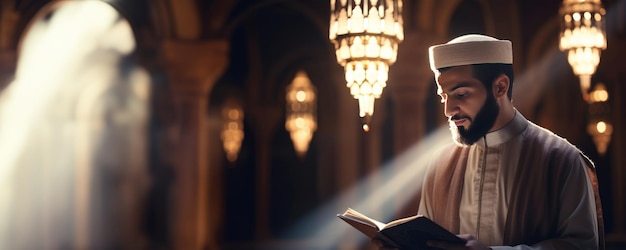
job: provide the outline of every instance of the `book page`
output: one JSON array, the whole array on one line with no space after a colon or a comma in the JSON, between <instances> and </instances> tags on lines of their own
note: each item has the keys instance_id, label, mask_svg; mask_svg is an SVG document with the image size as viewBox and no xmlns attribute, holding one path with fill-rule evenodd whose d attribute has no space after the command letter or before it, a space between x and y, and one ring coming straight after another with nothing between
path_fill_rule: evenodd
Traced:
<instances>
[{"instance_id":1,"label":"book page","mask_svg":"<svg viewBox=\"0 0 626 250\"><path fill-rule=\"evenodd\" d=\"M388 245L399 248L409 248L430 249L425 243L429 240L433 240L444 241L452 243L464 244L466 241L458 237L454 234L423 215L416 215L395 220L386 224L370 218L352 209L348 208L343 214L338 214L337 216L351 225L359 231L371 238L376 238L380 239Z\"/></svg>"},{"instance_id":2,"label":"book page","mask_svg":"<svg viewBox=\"0 0 626 250\"><path fill-rule=\"evenodd\" d=\"M410 221L418 217L423 216L421 215L413 215L415 216L405 217L407 218L402 218L392 221L388 223L379 229L381 229L381 230L385 228L390 227Z\"/></svg>"},{"instance_id":3,"label":"book page","mask_svg":"<svg viewBox=\"0 0 626 250\"><path fill-rule=\"evenodd\" d=\"M342 214L338 214L337 216L370 238L376 238L382 240L386 245L394 247L400 247L396 243L380 232L376 225L377 223L380 227L384 227L384 223L377 221L357 212L353 210L351 211L347 211Z\"/></svg>"},{"instance_id":4,"label":"book page","mask_svg":"<svg viewBox=\"0 0 626 250\"><path fill-rule=\"evenodd\" d=\"M343 215L349 217L353 218L362 222L370 225L375 227L379 230L385 227L385 223L383 223L374 219L368 217L350 208L349 207Z\"/></svg>"}]
</instances>

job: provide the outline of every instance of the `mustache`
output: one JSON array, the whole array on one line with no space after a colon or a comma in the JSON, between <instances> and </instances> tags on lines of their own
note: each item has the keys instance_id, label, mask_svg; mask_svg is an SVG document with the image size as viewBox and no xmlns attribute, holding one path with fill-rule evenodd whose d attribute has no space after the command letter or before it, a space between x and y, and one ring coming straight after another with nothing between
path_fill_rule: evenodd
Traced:
<instances>
[{"instance_id":1,"label":"mustache","mask_svg":"<svg viewBox=\"0 0 626 250\"><path fill-rule=\"evenodd\" d=\"M468 116L455 115L451 117L449 117L450 122L451 121L463 119L466 119L471 121L471 118Z\"/></svg>"}]
</instances>

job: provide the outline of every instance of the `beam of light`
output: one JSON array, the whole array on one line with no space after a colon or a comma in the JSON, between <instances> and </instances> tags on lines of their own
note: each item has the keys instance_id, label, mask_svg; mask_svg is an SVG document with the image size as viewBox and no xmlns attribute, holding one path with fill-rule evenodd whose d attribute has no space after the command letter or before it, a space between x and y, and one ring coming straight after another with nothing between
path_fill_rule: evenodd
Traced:
<instances>
[{"instance_id":1,"label":"beam of light","mask_svg":"<svg viewBox=\"0 0 626 250\"><path fill-rule=\"evenodd\" d=\"M93 177L89 170L98 160L93 150L98 147L98 137L107 132L108 127L97 129L97 120L93 120L94 112L102 113L103 103L111 102L107 92L115 85L123 82L120 69L121 58L134 50L134 38L128 22L121 21L119 13L109 5L98 1L60 1L61 5L48 17L33 21L21 44L15 78L0 95L0 205L0 249L48 249L65 248L78 245L85 246L88 239L76 239L89 234L86 225L90 199L99 199L97 191L90 182ZM135 88L138 96L145 96L146 78L130 71L126 77L138 79L139 84L131 83L128 88ZM140 110L126 110L130 115L144 112ZM125 108L134 109L132 101Z\"/></svg>"},{"instance_id":2,"label":"beam of light","mask_svg":"<svg viewBox=\"0 0 626 250\"><path fill-rule=\"evenodd\" d=\"M348 190L340 194L318 208L286 230L283 236L289 238L305 236L309 241L303 245L308 245L315 249L356 249L368 239L350 226L335 216L349 207L353 208L381 222L387 222L394 219L395 213L409 202L415 195L421 184L426 167L434 153L452 141L448 125L433 132L420 142L384 166L378 171L370 175ZM294 248L289 242L282 246L261 246L269 249ZM303 244L300 240L298 242L293 244ZM365 199L359 199L362 195ZM302 245L296 248L301 249Z\"/></svg>"}]
</instances>

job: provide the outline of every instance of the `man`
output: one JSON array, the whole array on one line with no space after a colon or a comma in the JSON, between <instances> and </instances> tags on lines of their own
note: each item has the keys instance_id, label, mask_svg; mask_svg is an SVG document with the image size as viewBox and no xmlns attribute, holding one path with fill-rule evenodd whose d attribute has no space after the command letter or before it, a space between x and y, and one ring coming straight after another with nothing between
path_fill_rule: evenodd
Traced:
<instances>
[{"instance_id":1,"label":"man","mask_svg":"<svg viewBox=\"0 0 626 250\"><path fill-rule=\"evenodd\" d=\"M419 212L468 241L463 245L431 241L429 245L444 249L604 249L604 244L601 211L597 190L597 180L592 162L577 148L555 134L528 121L512 104L513 71L511 42L482 35L466 35L454 39L447 43L430 47L429 52L431 67L435 75L438 91L455 143L445 148L429 168L423 183Z\"/></svg>"}]
</instances>

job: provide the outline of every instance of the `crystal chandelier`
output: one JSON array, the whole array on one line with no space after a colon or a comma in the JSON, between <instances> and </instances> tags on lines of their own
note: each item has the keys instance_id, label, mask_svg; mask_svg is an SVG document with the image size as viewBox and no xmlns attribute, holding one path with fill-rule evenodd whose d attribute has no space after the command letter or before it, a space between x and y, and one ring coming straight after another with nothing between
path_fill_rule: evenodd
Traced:
<instances>
[{"instance_id":1,"label":"crystal chandelier","mask_svg":"<svg viewBox=\"0 0 626 250\"><path fill-rule=\"evenodd\" d=\"M298 71L292 82L287 88L286 93L286 116L285 127L289 132L296 151L300 157L304 156L308 150L311 139L317 127L316 116L316 92L315 88L311 83L306 73L302 71Z\"/></svg>"},{"instance_id":2,"label":"crystal chandelier","mask_svg":"<svg viewBox=\"0 0 626 250\"><path fill-rule=\"evenodd\" d=\"M598 82L589 96L589 122L587 128L587 132L592 136L598 152L600 155L604 155L606 152L609 144L611 140L611 136L613 131L613 127L609 120L610 112L610 107L608 102L609 94L604 84Z\"/></svg>"},{"instance_id":3,"label":"crystal chandelier","mask_svg":"<svg viewBox=\"0 0 626 250\"><path fill-rule=\"evenodd\" d=\"M367 123L373 114L374 110L374 101L381 96L388 78L388 68L396 61L398 45L404 38L402 15L402 0L330 0L331 18L329 32L329 38L335 44L337 62L345 68L345 78L351 94L359 103L359 116L364 118L364 130L368 130Z\"/></svg>"},{"instance_id":4,"label":"crystal chandelier","mask_svg":"<svg viewBox=\"0 0 626 250\"><path fill-rule=\"evenodd\" d=\"M584 99L588 101L588 93L590 86L591 77L595 72L600 60L600 52L607 47L604 16L605 12L600 0L564 0L559 11L562 18L561 26L560 41L559 47L561 51L567 51L568 55L568 61L572 68L575 75L579 76L581 89Z\"/></svg>"},{"instance_id":5,"label":"crystal chandelier","mask_svg":"<svg viewBox=\"0 0 626 250\"><path fill-rule=\"evenodd\" d=\"M229 99L224 103L222 110L222 120L223 128L221 133L221 137L224 149L226 153L227 159L231 162L236 161L241 145L243 138L244 138L243 123L244 114L243 109L239 103L233 99Z\"/></svg>"}]
</instances>

